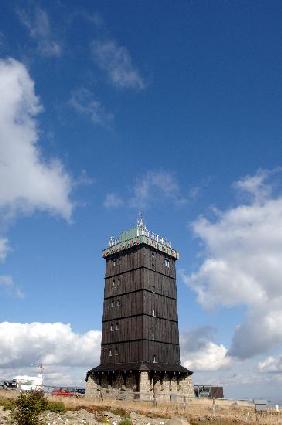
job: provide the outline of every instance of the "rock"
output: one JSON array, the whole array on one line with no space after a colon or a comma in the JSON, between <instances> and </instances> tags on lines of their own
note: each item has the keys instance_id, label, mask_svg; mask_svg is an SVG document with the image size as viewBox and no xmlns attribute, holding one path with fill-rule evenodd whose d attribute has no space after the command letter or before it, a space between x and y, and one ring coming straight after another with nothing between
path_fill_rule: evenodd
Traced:
<instances>
[{"instance_id":1,"label":"rock","mask_svg":"<svg viewBox=\"0 0 282 425\"><path fill-rule=\"evenodd\" d=\"M115 415L111 412L107 411L104 411L103 414L104 417L111 418L111 419L115 417Z\"/></svg>"},{"instance_id":2,"label":"rock","mask_svg":"<svg viewBox=\"0 0 282 425\"><path fill-rule=\"evenodd\" d=\"M187 423L187 420L183 418L173 418L169 420L166 423L166 425L190 425L188 421Z\"/></svg>"}]
</instances>

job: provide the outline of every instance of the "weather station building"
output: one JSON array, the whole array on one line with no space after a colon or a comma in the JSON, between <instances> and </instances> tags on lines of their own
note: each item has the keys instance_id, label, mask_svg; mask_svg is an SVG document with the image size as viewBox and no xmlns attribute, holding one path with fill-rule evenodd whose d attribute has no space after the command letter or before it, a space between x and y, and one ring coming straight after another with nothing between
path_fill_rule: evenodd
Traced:
<instances>
[{"instance_id":1,"label":"weather station building","mask_svg":"<svg viewBox=\"0 0 282 425\"><path fill-rule=\"evenodd\" d=\"M86 396L99 398L105 396L129 398L175 400L185 397L194 397L194 391L191 377L192 372L181 366L177 309L177 295L175 262L179 258L179 254L167 240L149 231L145 225L141 217L137 222L137 226L123 233L117 238L110 237L108 248L103 251L103 257L106 261L106 265L102 328L102 336L100 365L88 371L86 378Z\"/></svg>"}]
</instances>

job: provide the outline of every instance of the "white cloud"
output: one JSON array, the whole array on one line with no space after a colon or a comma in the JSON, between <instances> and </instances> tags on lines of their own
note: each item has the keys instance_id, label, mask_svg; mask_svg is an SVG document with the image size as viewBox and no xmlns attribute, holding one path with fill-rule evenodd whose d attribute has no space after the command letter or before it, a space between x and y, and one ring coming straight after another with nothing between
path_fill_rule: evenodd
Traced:
<instances>
[{"instance_id":1,"label":"white cloud","mask_svg":"<svg viewBox=\"0 0 282 425\"><path fill-rule=\"evenodd\" d=\"M51 385L82 385L86 375L86 371L98 364L100 354L101 332L98 330L92 330L80 334L73 331L70 324L58 323L18 323L2 322L0 325L0 376L11 379L17 375L27 374L32 376L36 371L35 367L42 363L44 367L44 383Z\"/></svg>"},{"instance_id":2,"label":"white cloud","mask_svg":"<svg viewBox=\"0 0 282 425\"><path fill-rule=\"evenodd\" d=\"M235 331L229 353L243 359L270 351L274 346L282 344L282 322L281 301L281 297L279 297L278 302L274 301L271 301L264 306L259 306L251 307L247 315L246 320L235 329Z\"/></svg>"},{"instance_id":3,"label":"white cloud","mask_svg":"<svg viewBox=\"0 0 282 425\"><path fill-rule=\"evenodd\" d=\"M9 250L8 242L7 238L0 238L0 262L4 261L5 260L8 253L10 249Z\"/></svg>"},{"instance_id":4,"label":"white cloud","mask_svg":"<svg viewBox=\"0 0 282 425\"><path fill-rule=\"evenodd\" d=\"M89 90L85 88L81 88L72 92L71 97L69 101L69 105L76 111L81 114L88 116L94 124L97 124L105 126L109 125L113 119L113 114L106 112L103 106L99 100L97 100Z\"/></svg>"},{"instance_id":5,"label":"white cloud","mask_svg":"<svg viewBox=\"0 0 282 425\"><path fill-rule=\"evenodd\" d=\"M72 189L72 183L69 176L58 159L47 160L42 154L38 145L39 137L39 131L37 127L36 118L41 109L38 97L34 94L34 84L25 66L16 60L0 60L0 91L1 95L0 112L0 211L1 217L0 222L1 226L9 224L10 219L15 217L19 214L29 214L38 210L60 215L66 219L70 219L73 207L70 198L70 193ZM10 276L0 276L0 284L18 297L23 297L22 293ZM4 261L10 249L6 238L0 236L0 261Z\"/></svg>"},{"instance_id":6,"label":"white cloud","mask_svg":"<svg viewBox=\"0 0 282 425\"><path fill-rule=\"evenodd\" d=\"M208 342L205 347L203 351L196 352L194 353L190 353L186 361L185 359L183 365L189 369L198 371L217 370L223 367L230 366L230 357L227 356L227 348L222 344L216 344L212 342Z\"/></svg>"},{"instance_id":7,"label":"white cloud","mask_svg":"<svg viewBox=\"0 0 282 425\"><path fill-rule=\"evenodd\" d=\"M225 368L231 364L231 358L227 355L228 349L222 344L218 344L213 341L212 342L214 330L208 326L196 328L180 336L181 354L181 360L184 366L193 371L212 371Z\"/></svg>"},{"instance_id":8,"label":"white cloud","mask_svg":"<svg viewBox=\"0 0 282 425\"><path fill-rule=\"evenodd\" d=\"M271 195L272 190L270 185L266 184L266 179L271 173L265 170L259 170L255 175L251 176L247 176L241 179L234 184L234 187L239 189L241 191L246 193L250 195L251 199L252 199L256 202L261 202Z\"/></svg>"},{"instance_id":9,"label":"white cloud","mask_svg":"<svg viewBox=\"0 0 282 425\"><path fill-rule=\"evenodd\" d=\"M18 298L23 298L23 294L21 290L16 286L12 277L8 275L0 275L0 287L2 287L10 292L10 293Z\"/></svg>"},{"instance_id":10,"label":"white cloud","mask_svg":"<svg viewBox=\"0 0 282 425\"><path fill-rule=\"evenodd\" d=\"M107 208L116 208L121 207L124 203L122 198L118 195L114 193L111 193L107 194L105 199L104 202L104 206Z\"/></svg>"},{"instance_id":11,"label":"white cloud","mask_svg":"<svg viewBox=\"0 0 282 425\"><path fill-rule=\"evenodd\" d=\"M100 354L101 331L95 330L91 330L83 334L79 334L74 332L69 324L59 323L18 323L2 322L0 325L0 338L1 342L0 349L0 368L18 368L29 367L32 365L42 363L46 366L61 366L84 367L86 368L95 366L98 362Z\"/></svg>"},{"instance_id":12,"label":"white cloud","mask_svg":"<svg viewBox=\"0 0 282 425\"><path fill-rule=\"evenodd\" d=\"M229 354L241 358L245 358L265 352L278 344L282 343L282 316L281 312L282 292L281 278L282 270L282 195L273 195L273 186L268 180L272 173L260 172L256 175L247 177L239 181L236 185L242 195L247 192L249 197L248 201L223 212L218 211L215 220L200 218L193 224L193 230L200 239L204 247L203 260L198 270L185 277L185 281L196 292L199 302L207 309L217 305L228 306L243 305L247 307L246 320L236 328Z\"/></svg>"},{"instance_id":13,"label":"white cloud","mask_svg":"<svg viewBox=\"0 0 282 425\"><path fill-rule=\"evenodd\" d=\"M39 52L42 56L51 57L58 57L62 54L62 49L60 43L56 40L54 38L50 28L49 17L45 10L39 7L35 7L29 14L27 11L18 11L18 15L21 21L25 26L28 30L31 38L34 39L37 44L37 48Z\"/></svg>"},{"instance_id":14,"label":"white cloud","mask_svg":"<svg viewBox=\"0 0 282 425\"><path fill-rule=\"evenodd\" d=\"M117 44L114 40L98 41L93 41L91 45L93 58L101 69L107 73L109 79L114 86L122 88L143 89L145 88L145 84L137 69L133 66L130 54L126 48Z\"/></svg>"},{"instance_id":15,"label":"white cloud","mask_svg":"<svg viewBox=\"0 0 282 425\"><path fill-rule=\"evenodd\" d=\"M177 179L171 172L161 170L163 171L147 171L144 175L137 178L130 194L127 200L116 193L108 193L104 202L104 206L108 208L116 208L127 205L132 208L145 209L151 207L152 205L169 202L176 206L180 206L184 204L188 201L188 198L193 199L195 196L193 190L187 199L182 194Z\"/></svg>"},{"instance_id":16,"label":"white cloud","mask_svg":"<svg viewBox=\"0 0 282 425\"><path fill-rule=\"evenodd\" d=\"M45 160L42 155L38 145L39 133L35 118L41 109L38 97L34 94L34 83L24 65L14 59L0 60L0 90L1 94L0 115L0 182L0 209L10 213L23 212L31 212L35 209L59 214L68 220L72 212L72 205L69 197L71 190L71 180L58 159Z\"/></svg>"},{"instance_id":17,"label":"white cloud","mask_svg":"<svg viewBox=\"0 0 282 425\"><path fill-rule=\"evenodd\" d=\"M282 372L282 357L281 355L276 357L270 356L269 356L263 360L258 363L258 369L260 372L271 373L277 373L281 374Z\"/></svg>"},{"instance_id":18,"label":"white cloud","mask_svg":"<svg viewBox=\"0 0 282 425\"><path fill-rule=\"evenodd\" d=\"M180 190L179 185L174 175L166 171L149 171L143 176L137 180L133 189L133 195L130 201L130 206L140 208L145 208L156 202L158 202L161 200L167 200L172 202L175 204L180 205L186 202L186 200L182 195Z\"/></svg>"}]
</instances>

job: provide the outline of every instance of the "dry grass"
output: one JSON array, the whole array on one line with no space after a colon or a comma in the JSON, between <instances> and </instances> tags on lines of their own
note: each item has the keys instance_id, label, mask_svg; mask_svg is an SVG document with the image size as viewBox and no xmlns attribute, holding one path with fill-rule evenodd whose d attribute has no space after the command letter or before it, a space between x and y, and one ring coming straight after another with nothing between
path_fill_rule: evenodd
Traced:
<instances>
[{"instance_id":1,"label":"dry grass","mask_svg":"<svg viewBox=\"0 0 282 425\"><path fill-rule=\"evenodd\" d=\"M257 424L262 425L282 425L282 414L272 411L256 413L253 404L246 402L234 402L226 400L217 400L214 407L212 400L206 399L191 399L186 405L167 403L162 403L155 406L148 402L112 400L96 401L83 398L52 397L48 396L50 400L63 402L67 410L78 410L83 408L91 412L97 412L110 411L121 416L125 416L133 411L149 418L169 418L175 416L181 416L187 418L192 425L204 425L208 424L217 425L235 425L244 424L253 425ZM15 398L19 394L15 391L0 391L0 398Z\"/></svg>"}]
</instances>

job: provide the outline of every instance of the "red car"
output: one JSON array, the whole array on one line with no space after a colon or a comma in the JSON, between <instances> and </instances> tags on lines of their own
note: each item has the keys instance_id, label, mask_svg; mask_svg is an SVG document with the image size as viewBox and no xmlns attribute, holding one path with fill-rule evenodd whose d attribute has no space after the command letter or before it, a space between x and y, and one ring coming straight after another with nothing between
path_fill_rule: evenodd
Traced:
<instances>
[{"instance_id":1,"label":"red car","mask_svg":"<svg viewBox=\"0 0 282 425\"><path fill-rule=\"evenodd\" d=\"M55 388L51 393L52 396L68 397L75 396L77 395L75 391L73 389L63 388Z\"/></svg>"}]
</instances>

